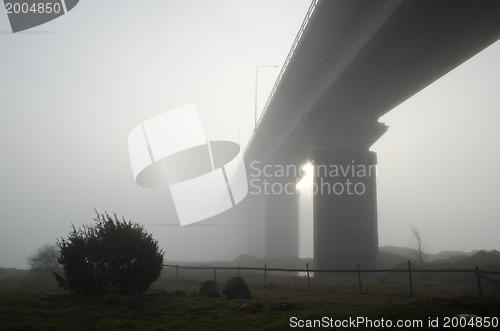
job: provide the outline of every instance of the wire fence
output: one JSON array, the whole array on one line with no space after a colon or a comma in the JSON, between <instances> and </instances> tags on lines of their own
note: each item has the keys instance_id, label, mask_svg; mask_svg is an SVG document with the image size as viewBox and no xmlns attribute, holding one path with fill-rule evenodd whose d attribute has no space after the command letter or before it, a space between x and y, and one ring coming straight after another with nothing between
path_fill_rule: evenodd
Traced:
<instances>
[{"instance_id":1,"label":"wire fence","mask_svg":"<svg viewBox=\"0 0 500 331\"><path fill-rule=\"evenodd\" d=\"M270 277L278 278L282 281L286 279L306 279L306 286L309 291L312 287L311 283L325 284L325 280L331 279L336 275L343 275L347 277L337 278L337 281L342 280L344 285L349 283L352 290L354 285L361 294L366 293L365 285L373 287L374 279L370 279L369 274L376 274L382 275L377 284L386 284L385 280L389 280L388 288L396 283L400 285L406 283L408 294L411 296L415 295L415 278L421 275L442 275L441 280L453 285L452 282L467 284L469 295L472 289L471 285L475 286L475 291L479 297L483 295L484 281L493 288L495 293L500 290L500 279L494 279L495 276L500 276L500 272L494 271L480 270L478 266L473 269L414 269L409 260L407 269L361 269L358 263L356 269L342 270L335 270L311 269L307 262L305 268L270 268L266 264L262 267L253 267L201 266L186 266L166 264L163 266L175 272L169 276L177 281L198 279L193 272L197 270L204 271L201 277L210 278L215 281L235 276L239 276L244 273L255 282L260 282L265 287L270 286ZM428 281L437 279L433 277L424 277L417 279L425 286L435 286ZM459 274L474 276L463 278L450 276ZM403 277L391 278L390 274L403 274ZM293 286L298 286L296 282L288 282ZM181 278L180 274L182 270L189 271L184 273ZM279 273L283 277L276 277Z\"/></svg>"}]
</instances>

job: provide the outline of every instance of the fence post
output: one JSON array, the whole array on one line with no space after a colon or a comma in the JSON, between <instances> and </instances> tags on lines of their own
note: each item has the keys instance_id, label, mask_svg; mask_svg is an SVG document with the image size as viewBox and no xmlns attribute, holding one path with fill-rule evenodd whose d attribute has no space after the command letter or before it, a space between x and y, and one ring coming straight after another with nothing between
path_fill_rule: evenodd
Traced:
<instances>
[{"instance_id":1,"label":"fence post","mask_svg":"<svg viewBox=\"0 0 500 331\"><path fill-rule=\"evenodd\" d=\"M176 280L178 283L179 279L179 270L178 272L179 269L177 264L176 266Z\"/></svg>"},{"instance_id":2,"label":"fence post","mask_svg":"<svg viewBox=\"0 0 500 331\"><path fill-rule=\"evenodd\" d=\"M475 266L475 271L477 280L478 288L478 292L479 296L483 296L482 295L481 278L479 268L478 266Z\"/></svg>"},{"instance_id":3,"label":"fence post","mask_svg":"<svg viewBox=\"0 0 500 331\"><path fill-rule=\"evenodd\" d=\"M264 287L267 287L267 264L265 264L264 269Z\"/></svg>"},{"instance_id":4,"label":"fence post","mask_svg":"<svg viewBox=\"0 0 500 331\"><path fill-rule=\"evenodd\" d=\"M217 281L216 276L216 268L214 268L214 282L216 282Z\"/></svg>"},{"instance_id":5,"label":"fence post","mask_svg":"<svg viewBox=\"0 0 500 331\"><path fill-rule=\"evenodd\" d=\"M412 279L412 277L411 262L409 259L408 263L409 277L410 292L410 296L413 296Z\"/></svg>"},{"instance_id":6,"label":"fence post","mask_svg":"<svg viewBox=\"0 0 500 331\"><path fill-rule=\"evenodd\" d=\"M359 286L359 293L362 294L362 289L361 276L359 263L357 263L358 278Z\"/></svg>"},{"instance_id":7,"label":"fence post","mask_svg":"<svg viewBox=\"0 0 500 331\"><path fill-rule=\"evenodd\" d=\"M307 273L308 289L311 290L310 283L310 277L309 266L307 262L306 265Z\"/></svg>"}]
</instances>

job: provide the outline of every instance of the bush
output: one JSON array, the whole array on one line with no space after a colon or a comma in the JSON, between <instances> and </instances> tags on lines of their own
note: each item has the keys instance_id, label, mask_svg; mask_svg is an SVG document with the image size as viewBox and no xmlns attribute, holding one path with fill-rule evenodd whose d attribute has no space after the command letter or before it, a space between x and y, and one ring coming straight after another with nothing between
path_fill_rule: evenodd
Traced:
<instances>
[{"instance_id":1,"label":"bush","mask_svg":"<svg viewBox=\"0 0 500 331\"><path fill-rule=\"evenodd\" d=\"M29 266L30 270L43 274L51 274L54 272L60 272L62 268L58 261L59 255L60 255L58 247L54 244L45 244L40 248L33 254L27 258L27 262Z\"/></svg>"},{"instance_id":2,"label":"bush","mask_svg":"<svg viewBox=\"0 0 500 331\"><path fill-rule=\"evenodd\" d=\"M162 267L164 254L158 246L158 242L138 224L118 219L115 213L113 218L106 213L101 215L96 211L95 225L85 225L77 230L74 226L67 239L61 238L56 245L60 248L60 256L58 260L62 265L64 269L65 278L55 272L56 279L60 285L66 289L85 294L102 294L113 292L125 294L138 293L145 291L159 277Z\"/></svg>"}]
</instances>

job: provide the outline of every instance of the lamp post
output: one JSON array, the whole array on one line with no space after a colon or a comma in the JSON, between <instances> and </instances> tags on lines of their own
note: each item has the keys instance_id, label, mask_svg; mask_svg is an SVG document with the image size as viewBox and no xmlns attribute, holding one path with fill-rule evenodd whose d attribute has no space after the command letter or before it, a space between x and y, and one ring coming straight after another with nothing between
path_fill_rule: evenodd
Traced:
<instances>
[{"instance_id":1,"label":"lamp post","mask_svg":"<svg viewBox=\"0 0 500 331\"><path fill-rule=\"evenodd\" d=\"M256 130L257 126L257 100L258 92L257 88L258 84L258 70L261 68L274 68L279 67L276 65L260 65L262 66L257 66L255 70L255 116L254 131Z\"/></svg>"}]
</instances>

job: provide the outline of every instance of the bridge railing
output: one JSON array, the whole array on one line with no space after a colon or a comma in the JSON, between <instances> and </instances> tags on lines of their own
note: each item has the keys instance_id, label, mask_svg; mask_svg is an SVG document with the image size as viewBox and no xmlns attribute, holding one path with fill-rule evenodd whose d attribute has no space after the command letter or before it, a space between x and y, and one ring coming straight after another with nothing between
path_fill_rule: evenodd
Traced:
<instances>
[{"instance_id":1,"label":"bridge railing","mask_svg":"<svg viewBox=\"0 0 500 331\"><path fill-rule=\"evenodd\" d=\"M290 50L285 60L271 92L270 93L263 109L256 124L255 128L248 142L247 146L249 146L255 136L256 130L262 121L265 115L274 96L283 76L287 69L290 62L306 28L315 9L316 9L317 5L320 0L313 0L309 8L298 32Z\"/></svg>"}]
</instances>

